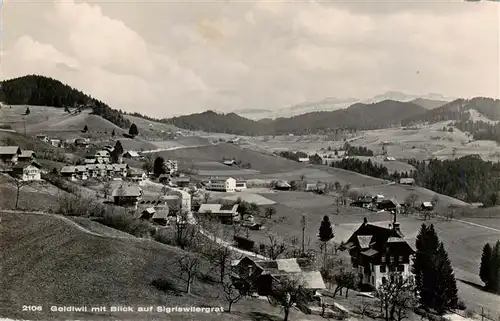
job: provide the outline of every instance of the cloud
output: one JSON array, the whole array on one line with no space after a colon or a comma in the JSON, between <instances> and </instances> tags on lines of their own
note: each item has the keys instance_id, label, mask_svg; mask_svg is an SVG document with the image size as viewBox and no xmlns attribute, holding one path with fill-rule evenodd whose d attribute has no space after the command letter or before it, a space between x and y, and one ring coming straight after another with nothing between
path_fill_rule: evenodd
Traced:
<instances>
[{"instance_id":1,"label":"cloud","mask_svg":"<svg viewBox=\"0 0 500 321\"><path fill-rule=\"evenodd\" d=\"M274 2L268 1L229 3L224 2L176 3L103 2L95 3L61 1L45 4L7 4L4 25L11 26L3 43L2 77L7 78L25 74L40 73L59 79L92 95L119 109L137 111L159 117L200 111L210 109L227 111L248 108L280 108L306 101L321 100L327 97L350 97L367 98L387 90L399 90L417 93L437 92L450 96L499 96L499 22L497 4L485 2L477 3L451 2L445 4L413 0L405 3L372 2L361 5L349 2Z\"/></svg>"}]
</instances>

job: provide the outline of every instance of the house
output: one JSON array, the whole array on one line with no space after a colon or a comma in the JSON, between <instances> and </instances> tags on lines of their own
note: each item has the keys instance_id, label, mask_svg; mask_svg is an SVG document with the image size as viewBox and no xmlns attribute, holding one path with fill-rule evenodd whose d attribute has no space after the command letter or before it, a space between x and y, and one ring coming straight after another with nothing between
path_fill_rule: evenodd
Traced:
<instances>
[{"instance_id":1,"label":"house","mask_svg":"<svg viewBox=\"0 0 500 321\"><path fill-rule=\"evenodd\" d=\"M60 172L61 176L68 178L69 178L74 181L78 179L75 166L64 166L61 170Z\"/></svg>"},{"instance_id":2,"label":"house","mask_svg":"<svg viewBox=\"0 0 500 321\"><path fill-rule=\"evenodd\" d=\"M361 197L351 203L350 202L350 206L366 208L370 208L370 205L374 204L373 203L373 201L371 197L367 196L363 197Z\"/></svg>"},{"instance_id":3,"label":"house","mask_svg":"<svg viewBox=\"0 0 500 321\"><path fill-rule=\"evenodd\" d=\"M24 181L37 181L41 180L41 170L42 166L37 162L36 161L32 161L30 162L19 162L15 165L13 167L13 174L19 177Z\"/></svg>"},{"instance_id":4,"label":"house","mask_svg":"<svg viewBox=\"0 0 500 321\"><path fill-rule=\"evenodd\" d=\"M77 165L79 166L75 166L75 171L78 178L82 180L86 180L89 178L88 174L88 170L86 166L84 165Z\"/></svg>"},{"instance_id":5,"label":"house","mask_svg":"<svg viewBox=\"0 0 500 321\"><path fill-rule=\"evenodd\" d=\"M130 151L125 152L122 157L125 158L132 159L136 159L140 158L140 156L138 152L129 150Z\"/></svg>"},{"instance_id":6,"label":"house","mask_svg":"<svg viewBox=\"0 0 500 321\"><path fill-rule=\"evenodd\" d=\"M172 183L176 186L181 187L185 187L189 186L190 182L191 182L191 178L189 177L177 177L172 179Z\"/></svg>"},{"instance_id":7,"label":"house","mask_svg":"<svg viewBox=\"0 0 500 321\"><path fill-rule=\"evenodd\" d=\"M223 160L223 164L228 166L232 166L235 165L235 160L233 159L229 160Z\"/></svg>"},{"instance_id":8,"label":"house","mask_svg":"<svg viewBox=\"0 0 500 321\"><path fill-rule=\"evenodd\" d=\"M158 177L158 181L161 183L165 184L170 182L171 178L169 174L162 174Z\"/></svg>"},{"instance_id":9,"label":"house","mask_svg":"<svg viewBox=\"0 0 500 321\"><path fill-rule=\"evenodd\" d=\"M380 202L385 199L385 196L380 194L378 194L374 196L373 195L372 200L375 204L376 203Z\"/></svg>"},{"instance_id":10,"label":"house","mask_svg":"<svg viewBox=\"0 0 500 321\"><path fill-rule=\"evenodd\" d=\"M172 174L178 172L178 161L176 160L167 160L165 163L165 165L170 174Z\"/></svg>"},{"instance_id":11,"label":"house","mask_svg":"<svg viewBox=\"0 0 500 321\"><path fill-rule=\"evenodd\" d=\"M41 134L39 134L35 136L35 138L43 142L48 143L49 143L49 137L47 135Z\"/></svg>"},{"instance_id":12,"label":"house","mask_svg":"<svg viewBox=\"0 0 500 321\"><path fill-rule=\"evenodd\" d=\"M344 246L349 252L353 266L358 270L359 278L362 284L377 288L386 281L390 273L394 272L399 273L404 277L412 277L411 268L412 257L416 252L405 239L399 224L396 220L396 214L392 223L387 227L368 223L366 217L363 223L350 237Z\"/></svg>"},{"instance_id":13,"label":"house","mask_svg":"<svg viewBox=\"0 0 500 321\"><path fill-rule=\"evenodd\" d=\"M155 212L152 216L151 218L154 224L165 226L166 224L167 226L169 215L169 208L170 207L166 206L155 207Z\"/></svg>"},{"instance_id":14,"label":"house","mask_svg":"<svg viewBox=\"0 0 500 321\"><path fill-rule=\"evenodd\" d=\"M127 184L122 184L112 192L112 196L116 205L125 206L131 206L137 208L137 205L143 194L142 190L139 186L135 185Z\"/></svg>"},{"instance_id":15,"label":"house","mask_svg":"<svg viewBox=\"0 0 500 321\"><path fill-rule=\"evenodd\" d=\"M59 139L50 139L50 141L49 141L52 146L56 147L60 147L61 145L61 140Z\"/></svg>"},{"instance_id":16,"label":"house","mask_svg":"<svg viewBox=\"0 0 500 321\"><path fill-rule=\"evenodd\" d=\"M401 206L396 200L386 199L382 199L376 203L376 209L379 210L399 212L401 208Z\"/></svg>"},{"instance_id":17,"label":"house","mask_svg":"<svg viewBox=\"0 0 500 321\"><path fill-rule=\"evenodd\" d=\"M6 164L15 164L18 160L19 154L20 156L22 152L19 146L0 146L0 161Z\"/></svg>"},{"instance_id":18,"label":"house","mask_svg":"<svg viewBox=\"0 0 500 321\"><path fill-rule=\"evenodd\" d=\"M313 191L313 192L318 190L318 188L317 184L311 183L307 183L306 186L305 191Z\"/></svg>"},{"instance_id":19,"label":"house","mask_svg":"<svg viewBox=\"0 0 500 321\"><path fill-rule=\"evenodd\" d=\"M97 159L92 156L87 156L84 161L84 163L89 165L94 164L98 163L97 162Z\"/></svg>"},{"instance_id":20,"label":"house","mask_svg":"<svg viewBox=\"0 0 500 321\"><path fill-rule=\"evenodd\" d=\"M427 211L432 211L434 207L432 203L433 202L426 201L424 202L422 202L420 208L422 209L420 210Z\"/></svg>"},{"instance_id":21,"label":"house","mask_svg":"<svg viewBox=\"0 0 500 321\"><path fill-rule=\"evenodd\" d=\"M139 216L138 217L139 219L150 220L156 212L155 208L153 207L149 207L141 211Z\"/></svg>"},{"instance_id":22,"label":"house","mask_svg":"<svg viewBox=\"0 0 500 321\"><path fill-rule=\"evenodd\" d=\"M135 182L140 182L144 181L147 177L146 173L140 170L133 168L129 168L128 170L127 177L131 180Z\"/></svg>"},{"instance_id":23,"label":"house","mask_svg":"<svg viewBox=\"0 0 500 321\"><path fill-rule=\"evenodd\" d=\"M18 155L18 161L23 162L29 162L36 158L36 154L31 150L23 150L22 149L21 154Z\"/></svg>"},{"instance_id":24,"label":"house","mask_svg":"<svg viewBox=\"0 0 500 321\"><path fill-rule=\"evenodd\" d=\"M408 185L414 185L415 183L415 179L413 178L401 178L399 182L399 184Z\"/></svg>"},{"instance_id":25,"label":"house","mask_svg":"<svg viewBox=\"0 0 500 321\"><path fill-rule=\"evenodd\" d=\"M235 189L237 191L241 191L247 189L247 185L245 180L238 179L240 180L236 180Z\"/></svg>"},{"instance_id":26,"label":"house","mask_svg":"<svg viewBox=\"0 0 500 321\"><path fill-rule=\"evenodd\" d=\"M302 157L304 158L300 157L302 158L298 158L298 162L305 163L310 161L309 157Z\"/></svg>"},{"instance_id":27,"label":"house","mask_svg":"<svg viewBox=\"0 0 500 321\"><path fill-rule=\"evenodd\" d=\"M207 187L207 189L215 191L230 192L235 192L236 186L236 181L234 178L230 177L229 178L225 178L211 179Z\"/></svg>"},{"instance_id":28,"label":"house","mask_svg":"<svg viewBox=\"0 0 500 321\"><path fill-rule=\"evenodd\" d=\"M231 223L240 221L240 216L238 212L238 204L231 205L213 204L202 204L198 210L198 214L204 214L205 216L209 216L218 218L222 223L233 224Z\"/></svg>"},{"instance_id":29,"label":"house","mask_svg":"<svg viewBox=\"0 0 500 321\"><path fill-rule=\"evenodd\" d=\"M129 168L128 164L112 164L112 168L114 176L121 177L127 177L128 170Z\"/></svg>"},{"instance_id":30,"label":"house","mask_svg":"<svg viewBox=\"0 0 500 321\"><path fill-rule=\"evenodd\" d=\"M257 260L247 257L231 262L231 272L234 279L244 288L250 292L256 293L262 296L268 295L272 292L274 287L285 277L293 277L303 281L306 289L311 296L315 292L326 288L321 274L316 268L311 260L307 258L297 258L270 260L265 261L261 260Z\"/></svg>"},{"instance_id":31,"label":"house","mask_svg":"<svg viewBox=\"0 0 500 321\"><path fill-rule=\"evenodd\" d=\"M476 208L483 208L484 206L485 205L481 202L474 202L470 203L471 207Z\"/></svg>"},{"instance_id":32,"label":"house","mask_svg":"<svg viewBox=\"0 0 500 321\"><path fill-rule=\"evenodd\" d=\"M75 140L75 145L77 146L86 148L87 147L90 145L90 139L88 138L79 138Z\"/></svg>"},{"instance_id":33,"label":"house","mask_svg":"<svg viewBox=\"0 0 500 321\"><path fill-rule=\"evenodd\" d=\"M96 152L94 157L96 158L97 162L103 164L103 163L106 164L110 162L110 155L109 151L105 150L100 150Z\"/></svg>"},{"instance_id":34,"label":"house","mask_svg":"<svg viewBox=\"0 0 500 321\"><path fill-rule=\"evenodd\" d=\"M386 156L384 160L387 161L396 161L396 158L394 157L388 156L387 158Z\"/></svg>"},{"instance_id":35,"label":"house","mask_svg":"<svg viewBox=\"0 0 500 321\"><path fill-rule=\"evenodd\" d=\"M288 182L284 181L278 181L276 184L275 189L280 190L289 190L291 189L291 185Z\"/></svg>"}]
</instances>

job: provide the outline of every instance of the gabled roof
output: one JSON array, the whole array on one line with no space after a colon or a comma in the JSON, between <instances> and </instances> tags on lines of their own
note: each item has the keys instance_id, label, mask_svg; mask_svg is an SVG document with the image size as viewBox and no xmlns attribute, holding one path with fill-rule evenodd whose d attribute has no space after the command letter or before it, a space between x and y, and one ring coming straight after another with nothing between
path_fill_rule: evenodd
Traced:
<instances>
[{"instance_id":1,"label":"gabled roof","mask_svg":"<svg viewBox=\"0 0 500 321\"><path fill-rule=\"evenodd\" d=\"M0 146L0 155L11 155L20 154L22 153L20 147L18 146Z\"/></svg>"},{"instance_id":2,"label":"gabled roof","mask_svg":"<svg viewBox=\"0 0 500 321\"><path fill-rule=\"evenodd\" d=\"M225 178L216 178L210 179L210 182L225 182L229 179L235 179L231 177L227 177Z\"/></svg>"},{"instance_id":3,"label":"gabled roof","mask_svg":"<svg viewBox=\"0 0 500 321\"><path fill-rule=\"evenodd\" d=\"M139 186L131 185L121 185L113 191L112 194L113 197L117 196L132 197L140 197L142 194L142 190Z\"/></svg>"},{"instance_id":4,"label":"gabled roof","mask_svg":"<svg viewBox=\"0 0 500 321\"><path fill-rule=\"evenodd\" d=\"M21 158L30 158L35 157L35 155L34 151L30 150L23 150L19 156Z\"/></svg>"},{"instance_id":5,"label":"gabled roof","mask_svg":"<svg viewBox=\"0 0 500 321\"><path fill-rule=\"evenodd\" d=\"M373 237L372 235L358 235L357 238L359 246L360 244L361 249L364 249L369 248L370 243Z\"/></svg>"},{"instance_id":6,"label":"gabled roof","mask_svg":"<svg viewBox=\"0 0 500 321\"><path fill-rule=\"evenodd\" d=\"M238 209L238 204L231 205L213 204L202 204L199 209L197 213L229 213L236 213Z\"/></svg>"},{"instance_id":7,"label":"gabled roof","mask_svg":"<svg viewBox=\"0 0 500 321\"><path fill-rule=\"evenodd\" d=\"M135 151L130 150L126 152L122 155L130 155L132 157L140 157L139 153Z\"/></svg>"},{"instance_id":8,"label":"gabled roof","mask_svg":"<svg viewBox=\"0 0 500 321\"><path fill-rule=\"evenodd\" d=\"M153 214L157 211L153 208L155 207L150 207L145 209L141 212L143 213L145 212L152 215Z\"/></svg>"},{"instance_id":9,"label":"gabled roof","mask_svg":"<svg viewBox=\"0 0 500 321\"><path fill-rule=\"evenodd\" d=\"M169 210L168 206L163 206L160 208L156 209L156 210L152 217L153 221L155 219L166 219L168 218Z\"/></svg>"},{"instance_id":10,"label":"gabled roof","mask_svg":"<svg viewBox=\"0 0 500 321\"><path fill-rule=\"evenodd\" d=\"M79 172L85 172L87 171L87 167L83 165L77 165L79 166L75 166L76 171Z\"/></svg>"},{"instance_id":11,"label":"gabled roof","mask_svg":"<svg viewBox=\"0 0 500 321\"><path fill-rule=\"evenodd\" d=\"M433 204L431 202L425 201L427 202L422 202L422 206L427 207L433 207Z\"/></svg>"},{"instance_id":12,"label":"gabled roof","mask_svg":"<svg viewBox=\"0 0 500 321\"><path fill-rule=\"evenodd\" d=\"M31 165L36 167L40 169L41 167L42 169L42 165L35 161L27 161L25 162L18 162L15 166L14 164L13 169L22 169L26 168L26 167Z\"/></svg>"},{"instance_id":13,"label":"gabled roof","mask_svg":"<svg viewBox=\"0 0 500 321\"><path fill-rule=\"evenodd\" d=\"M186 177L179 177L175 178L172 180L174 183L181 182L185 182L189 183L191 180L192 179L188 176L184 176Z\"/></svg>"},{"instance_id":14,"label":"gabled roof","mask_svg":"<svg viewBox=\"0 0 500 321\"><path fill-rule=\"evenodd\" d=\"M85 161L86 164L94 164L98 161L94 158L86 158Z\"/></svg>"},{"instance_id":15,"label":"gabled roof","mask_svg":"<svg viewBox=\"0 0 500 321\"><path fill-rule=\"evenodd\" d=\"M100 150L95 153L95 157L109 157L110 155L109 151L105 150Z\"/></svg>"},{"instance_id":16,"label":"gabled roof","mask_svg":"<svg viewBox=\"0 0 500 321\"><path fill-rule=\"evenodd\" d=\"M114 167L112 168L116 170L120 170L127 169L128 168L128 164L122 163L124 164L115 164L111 165Z\"/></svg>"},{"instance_id":17,"label":"gabled roof","mask_svg":"<svg viewBox=\"0 0 500 321\"><path fill-rule=\"evenodd\" d=\"M63 173L75 173L76 171L76 167L74 166L64 166L61 170L60 172Z\"/></svg>"}]
</instances>

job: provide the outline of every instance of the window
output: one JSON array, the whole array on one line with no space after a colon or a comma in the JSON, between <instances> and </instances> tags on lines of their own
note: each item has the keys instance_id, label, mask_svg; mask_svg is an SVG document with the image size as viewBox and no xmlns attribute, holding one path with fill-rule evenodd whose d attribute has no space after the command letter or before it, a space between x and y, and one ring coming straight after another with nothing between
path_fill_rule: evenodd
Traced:
<instances>
[{"instance_id":1,"label":"window","mask_svg":"<svg viewBox=\"0 0 500 321\"><path fill-rule=\"evenodd\" d=\"M396 271L396 267L394 266L389 266L389 272L395 272Z\"/></svg>"},{"instance_id":2,"label":"window","mask_svg":"<svg viewBox=\"0 0 500 321\"><path fill-rule=\"evenodd\" d=\"M399 256L398 258L398 262L402 262L403 260L403 256Z\"/></svg>"},{"instance_id":3,"label":"window","mask_svg":"<svg viewBox=\"0 0 500 321\"><path fill-rule=\"evenodd\" d=\"M380 268L380 272L382 273L386 273L386 266L385 265L381 265Z\"/></svg>"},{"instance_id":4,"label":"window","mask_svg":"<svg viewBox=\"0 0 500 321\"><path fill-rule=\"evenodd\" d=\"M386 262L386 257L384 256L381 257L381 262L384 263Z\"/></svg>"},{"instance_id":5,"label":"window","mask_svg":"<svg viewBox=\"0 0 500 321\"><path fill-rule=\"evenodd\" d=\"M397 271L400 272L404 272L404 265L398 265L397 267Z\"/></svg>"},{"instance_id":6,"label":"window","mask_svg":"<svg viewBox=\"0 0 500 321\"><path fill-rule=\"evenodd\" d=\"M393 263L395 258L394 257L392 254L390 257L390 262Z\"/></svg>"}]
</instances>

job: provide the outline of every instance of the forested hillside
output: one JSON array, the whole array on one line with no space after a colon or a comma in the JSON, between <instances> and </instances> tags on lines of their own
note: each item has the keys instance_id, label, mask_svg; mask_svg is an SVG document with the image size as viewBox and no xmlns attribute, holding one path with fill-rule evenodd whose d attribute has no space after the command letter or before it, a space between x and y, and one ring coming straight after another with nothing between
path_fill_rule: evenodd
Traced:
<instances>
[{"instance_id":1,"label":"forested hillside","mask_svg":"<svg viewBox=\"0 0 500 321\"><path fill-rule=\"evenodd\" d=\"M441 121L453 120L458 121L466 121L470 120L470 110L475 110L477 111L491 120L500 120L500 100L482 97L478 97L469 100L463 99L458 99L432 110L430 110L425 113L406 118L402 124L405 125L409 125L422 122L428 122L433 123Z\"/></svg>"},{"instance_id":2,"label":"forested hillside","mask_svg":"<svg viewBox=\"0 0 500 321\"><path fill-rule=\"evenodd\" d=\"M495 141L500 142L500 124L492 124L481 121L473 121L469 120L465 121L457 121L453 125L462 131L472 134L474 140L491 140Z\"/></svg>"},{"instance_id":3,"label":"forested hillside","mask_svg":"<svg viewBox=\"0 0 500 321\"><path fill-rule=\"evenodd\" d=\"M250 120L233 113L227 114L219 114L212 111L167 119L160 120L172 124L178 127L190 130L201 130L209 132L215 132L244 135L262 135L285 134L291 133L298 134L329 132L339 128L362 129L377 129L398 125L403 119L424 113L427 109L412 103L388 100L377 103L371 104L356 104L346 109L327 112L314 112L288 118L279 118L275 120L268 119L259 121Z\"/></svg>"},{"instance_id":4,"label":"forested hillside","mask_svg":"<svg viewBox=\"0 0 500 321\"><path fill-rule=\"evenodd\" d=\"M98 115L112 122L118 126L124 128L130 127L130 122L124 118L121 112L113 109L104 103L69 86L57 80L48 77L36 75L30 75L3 81L1 82L0 95L0 100L6 104L11 105L23 105L50 106L63 108L68 107L76 107L91 108L94 114Z\"/></svg>"}]
</instances>

